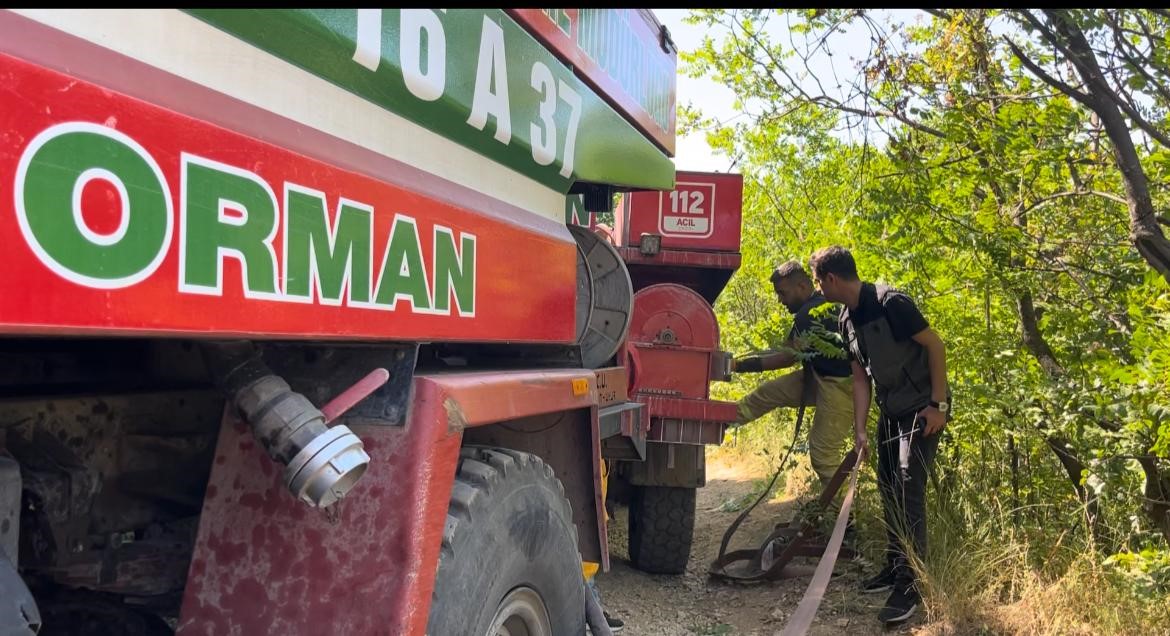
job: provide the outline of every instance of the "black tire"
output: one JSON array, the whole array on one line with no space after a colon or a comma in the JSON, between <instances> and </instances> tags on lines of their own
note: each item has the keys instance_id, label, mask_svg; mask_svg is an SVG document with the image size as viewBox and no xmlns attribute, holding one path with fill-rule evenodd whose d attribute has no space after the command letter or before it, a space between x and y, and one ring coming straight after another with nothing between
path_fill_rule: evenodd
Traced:
<instances>
[{"instance_id":1,"label":"black tire","mask_svg":"<svg viewBox=\"0 0 1170 636\"><path fill-rule=\"evenodd\" d=\"M648 573L679 574L685 572L693 541L696 493L695 488L648 486L635 486L633 490L629 508L628 550L631 561L636 568Z\"/></svg>"},{"instance_id":2,"label":"black tire","mask_svg":"<svg viewBox=\"0 0 1170 636\"><path fill-rule=\"evenodd\" d=\"M519 597L521 610L543 608L551 635L583 635L585 622L585 590L571 506L551 468L535 455L507 449L463 447L447 515L427 630L430 636L494 636L495 630L489 633L506 598L511 608ZM522 620L525 616L517 615L511 620Z\"/></svg>"}]
</instances>

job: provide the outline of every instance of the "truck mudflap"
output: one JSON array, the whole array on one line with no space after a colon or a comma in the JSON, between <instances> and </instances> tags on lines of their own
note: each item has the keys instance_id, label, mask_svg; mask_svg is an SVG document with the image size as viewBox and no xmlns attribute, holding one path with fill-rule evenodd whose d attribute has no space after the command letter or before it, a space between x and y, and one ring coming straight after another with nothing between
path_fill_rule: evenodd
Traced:
<instances>
[{"instance_id":1,"label":"truck mudflap","mask_svg":"<svg viewBox=\"0 0 1170 636\"><path fill-rule=\"evenodd\" d=\"M288 494L277 467L234 412L225 412L188 577L178 629L179 634L284 634L361 633L418 634L425 633L447 509L464 432L491 424L547 413L592 411L597 405L596 378L591 370L549 370L420 375L414 378L413 398L405 426L374 425L364 418L358 423L339 416L361 438L372 460L364 477L345 499L321 510L306 507Z\"/></svg>"}]
</instances>

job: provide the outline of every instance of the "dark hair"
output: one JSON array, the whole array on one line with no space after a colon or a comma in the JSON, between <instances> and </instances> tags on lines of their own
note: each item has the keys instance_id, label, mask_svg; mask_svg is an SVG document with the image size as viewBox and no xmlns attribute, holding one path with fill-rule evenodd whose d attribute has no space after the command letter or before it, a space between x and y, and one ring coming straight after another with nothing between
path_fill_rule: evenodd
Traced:
<instances>
[{"instance_id":1,"label":"dark hair","mask_svg":"<svg viewBox=\"0 0 1170 636\"><path fill-rule=\"evenodd\" d=\"M810 257L810 265L817 277L822 278L828 274L834 274L846 280L855 280L859 279L854 259L848 250L840 246L831 246L817 251Z\"/></svg>"},{"instance_id":2,"label":"dark hair","mask_svg":"<svg viewBox=\"0 0 1170 636\"><path fill-rule=\"evenodd\" d=\"M776 283L786 279L793 278L797 280L803 280L811 282L811 280L800 262L795 260L789 260L776 268L773 272L770 278L771 282Z\"/></svg>"}]
</instances>

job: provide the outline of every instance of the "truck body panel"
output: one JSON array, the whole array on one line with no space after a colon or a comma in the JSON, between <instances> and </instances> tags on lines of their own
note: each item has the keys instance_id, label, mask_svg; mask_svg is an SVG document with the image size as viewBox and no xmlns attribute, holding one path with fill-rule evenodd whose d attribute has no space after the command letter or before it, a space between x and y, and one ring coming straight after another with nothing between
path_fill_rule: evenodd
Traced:
<instances>
[{"instance_id":1,"label":"truck body panel","mask_svg":"<svg viewBox=\"0 0 1170 636\"><path fill-rule=\"evenodd\" d=\"M478 340L571 341L573 336L573 242L562 226L506 204L487 205L484 196L403 170L382 174L393 181L371 179L41 67L5 55L5 87L26 96L0 112L10 145L0 147L0 177L14 185L0 233L12 250L1 286L14 302L3 305L0 329L13 332L225 334L250 337L456 339L474 329ZM57 176L36 169L72 136L84 147L123 148L132 164L150 166L142 186L152 192L132 198L127 211L116 180L92 179L77 187L82 171ZM252 210L243 205L206 209L215 194L186 187L193 171L225 188L247 188L253 196ZM71 218L40 220L39 213L53 204L52 192L79 191ZM213 243L215 233L242 233L263 222L245 251ZM189 102L223 102L226 98L188 84ZM530 271L542 271L542 285L521 284ZM313 236L289 240L290 209L295 229ZM334 244L352 247L351 254L327 253ZM202 271L194 271L189 258L202 253ZM113 263L130 259L121 271L110 272ZM160 218L151 234L150 209ZM245 242L222 235L220 244ZM27 184L30 169L42 181ZM257 126L264 125L262 113L253 113ZM280 130L281 122L269 120L270 130ZM410 181L414 191L393 184ZM443 192L427 197L417 189ZM352 152L348 164L363 158ZM201 215L200 229L191 225Z\"/></svg>"},{"instance_id":2,"label":"truck body panel","mask_svg":"<svg viewBox=\"0 0 1170 636\"><path fill-rule=\"evenodd\" d=\"M620 247L640 247L645 234L661 236L661 249L735 253L739 252L740 242L743 177L737 174L679 171L674 189L669 190L634 192L623 196L615 211L615 231Z\"/></svg>"},{"instance_id":3,"label":"truck body panel","mask_svg":"<svg viewBox=\"0 0 1170 636\"><path fill-rule=\"evenodd\" d=\"M0 291L8 300L0 310L0 329L24 333L139 333L262 337L454 340L474 329L478 339L570 343L573 337L574 243L545 227L543 232L496 220L469 209L335 167L6 56L0 56L6 89L24 95L0 111L0 122L16 145L0 147L0 178L14 185L14 197L0 202L0 228L10 249ZM541 285L516 284L531 271L543 272ZM61 169L64 154L81 157L76 168Z\"/></svg>"},{"instance_id":4,"label":"truck body panel","mask_svg":"<svg viewBox=\"0 0 1170 636\"><path fill-rule=\"evenodd\" d=\"M501 9L417 10L271 10L253 11L198 9L189 12L220 29L351 92L457 142L563 193L574 180L641 188L671 187L674 169L668 158Z\"/></svg>"},{"instance_id":5,"label":"truck body panel","mask_svg":"<svg viewBox=\"0 0 1170 636\"><path fill-rule=\"evenodd\" d=\"M624 194L615 211L614 237L637 290L658 283L680 283L700 293L710 304L714 304L719 294L740 265L743 177L737 174L685 171L679 171L677 187L669 191L647 191Z\"/></svg>"},{"instance_id":6,"label":"truck body panel","mask_svg":"<svg viewBox=\"0 0 1170 636\"><path fill-rule=\"evenodd\" d=\"M39 10L3 11L0 24L5 34L0 49L22 58L215 125L268 141L308 156L317 157L355 171L378 170L372 177L385 179L386 165L401 165L441 179L460 188L475 190L503 204L558 221L564 204L563 193L342 88L178 10ZM354 147L364 149L368 153L353 153ZM492 129L483 134L491 139Z\"/></svg>"},{"instance_id":7,"label":"truck body panel","mask_svg":"<svg viewBox=\"0 0 1170 636\"><path fill-rule=\"evenodd\" d=\"M669 155L674 157L676 130L676 108L675 97L677 52L668 32L647 9L508 9L508 13L551 50L580 77Z\"/></svg>"}]
</instances>

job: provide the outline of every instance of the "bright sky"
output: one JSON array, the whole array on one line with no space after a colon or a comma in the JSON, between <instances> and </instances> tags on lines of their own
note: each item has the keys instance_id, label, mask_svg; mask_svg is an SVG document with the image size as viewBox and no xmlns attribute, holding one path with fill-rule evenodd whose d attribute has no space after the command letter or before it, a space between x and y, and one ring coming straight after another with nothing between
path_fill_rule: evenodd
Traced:
<instances>
[{"instance_id":1,"label":"bright sky","mask_svg":"<svg viewBox=\"0 0 1170 636\"><path fill-rule=\"evenodd\" d=\"M856 26L841 36L834 38L834 58L820 56L812 60L810 65L826 86L830 91L834 69L843 84L848 83L855 72L854 60L863 58L868 54L869 34L862 27ZM695 79L679 74L677 81L676 97L680 106L690 102L708 116L725 122L737 114L733 107L734 95L730 89L707 78ZM678 170L725 172L730 168L730 158L715 155L709 147L702 131L677 139L675 163ZM689 9L655 9L654 13L661 23L668 28L679 51L692 51L698 48L708 31L707 27L684 24L683 20L689 13ZM773 19L768 24L767 30L776 41L786 41L788 36L783 20ZM921 15L920 11L906 10L882 11L887 19L902 20L915 20ZM723 35L712 31L711 36L718 42Z\"/></svg>"},{"instance_id":2,"label":"bright sky","mask_svg":"<svg viewBox=\"0 0 1170 636\"><path fill-rule=\"evenodd\" d=\"M736 114L733 108L734 94L730 89L707 78L693 79L680 74L677 80L676 96L679 106L691 101L707 115L724 120ZM727 172L730 165L730 158L714 156L701 132L676 139L675 169L714 172ZM681 21L689 14L689 9L655 9L654 14L663 25L667 27L676 46L681 51L692 51L700 47L705 28L685 24Z\"/></svg>"}]
</instances>

